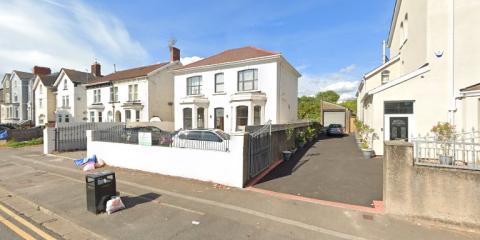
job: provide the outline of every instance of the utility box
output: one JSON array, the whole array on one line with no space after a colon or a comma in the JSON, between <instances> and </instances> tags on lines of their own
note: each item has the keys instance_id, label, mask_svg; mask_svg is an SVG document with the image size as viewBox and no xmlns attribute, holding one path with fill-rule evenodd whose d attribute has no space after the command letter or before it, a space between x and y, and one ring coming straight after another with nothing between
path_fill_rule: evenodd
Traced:
<instances>
[{"instance_id":1,"label":"utility box","mask_svg":"<svg viewBox=\"0 0 480 240\"><path fill-rule=\"evenodd\" d=\"M111 197L116 195L116 184L115 173L110 171L105 171L101 172L98 172L86 175L86 190L87 210L96 214L100 213L105 211L106 207L106 202L111 199Z\"/></svg>"}]
</instances>

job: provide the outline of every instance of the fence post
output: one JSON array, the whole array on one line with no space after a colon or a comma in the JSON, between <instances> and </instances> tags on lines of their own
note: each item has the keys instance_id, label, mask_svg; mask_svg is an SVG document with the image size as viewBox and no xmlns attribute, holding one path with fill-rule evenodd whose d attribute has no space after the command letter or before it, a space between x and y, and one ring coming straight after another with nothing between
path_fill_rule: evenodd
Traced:
<instances>
[{"instance_id":1,"label":"fence post","mask_svg":"<svg viewBox=\"0 0 480 240\"><path fill-rule=\"evenodd\" d=\"M55 128L46 127L43 131L43 153L45 154L49 154L54 152L55 151L56 137L56 133Z\"/></svg>"}]
</instances>

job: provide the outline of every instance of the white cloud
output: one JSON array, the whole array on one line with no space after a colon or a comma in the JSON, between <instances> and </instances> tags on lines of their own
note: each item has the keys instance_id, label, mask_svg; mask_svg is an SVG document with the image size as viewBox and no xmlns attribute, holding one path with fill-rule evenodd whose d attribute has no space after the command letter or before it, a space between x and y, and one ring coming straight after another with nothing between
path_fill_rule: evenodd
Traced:
<instances>
[{"instance_id":1,"label":"white cloud","mask_svg":"<svg viewBox=\"0 0 480 240\"><path fill-rule=\"evenodd\" d=\"M81 1L65 1L46 0L42 1L30 0L18 0L14 1L0 1L0 31L3 35L0 39L0 72L9 72L14 69L29 71L35 65L47 66L58 70L62 67L73 68L80 70L88 69L96 57L101 64L103 72L112 71L114 62L117 66L141 64L147 63L149 55L140 43L132 38L122 22L115 17L105 12L90 7Z\"/></svg>"},{"instance_id":2,"label":"white cloud","mask_svg":"<svg viewBox=\"0 0 480 240\"><path fill-rule=\"evenodd\" d=\"M356 66L357 65L354 64L350 65L344 68L340 69L340 73L348 74L353 72L356 68Z\"/></svg>"},{"instance_id":3,"label":"white cloud","mask_svg":"<svg viewBox=\"0 0 480 240\"><path fill-rule=\"evenodd\" d=\"M185 65L198 61L203 59L202 57L194 56L190 57L184 57L180 58L181 63L184 65Z\"/></svg>"},{"instance_id":4,"label":"white cloud","mask_svg":"<svg viewBox=\"0 0 480 240\"><path fill-rule=\"evenodd\" d=\"M353 70L356 68L354 64L349 66L341 69L337 72L333 73L312 75L313 74L303 74L302 78L299 81L299 96L313 96L318 92L331 90L337 92L340 96L340 102L349 99L354 98L358 85L359 81L352 74Z\"/></svg>"}]
</instances>

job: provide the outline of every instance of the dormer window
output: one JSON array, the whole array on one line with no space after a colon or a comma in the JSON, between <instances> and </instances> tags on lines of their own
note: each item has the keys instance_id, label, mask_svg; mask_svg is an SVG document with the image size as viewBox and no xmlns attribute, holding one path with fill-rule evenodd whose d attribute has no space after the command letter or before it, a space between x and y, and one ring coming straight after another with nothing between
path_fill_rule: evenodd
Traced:
<instances>
[{"instance_id":1,"label":"dormer window","mask_svg":"<svg viewBox=\"0 0 480 240\"><path fill-rule=\"evenodd\" d=\"M237 88L239 92L244 91L249 91L258 90L258 70L256 69L249 69L247 70L239 71L238 74L238 84Z\"/></svg>"},{"instance_id":2,"label":"dormer window","mask_svg":"<svg viewBox=\"0 0 480 240\"><path fill-rule=\"evenodd\" d=\"M387 83L389 80L390 75L390 71L388 70L386 70L381 73L381 78L382 84Z\"/></svg>"}]
</instances>

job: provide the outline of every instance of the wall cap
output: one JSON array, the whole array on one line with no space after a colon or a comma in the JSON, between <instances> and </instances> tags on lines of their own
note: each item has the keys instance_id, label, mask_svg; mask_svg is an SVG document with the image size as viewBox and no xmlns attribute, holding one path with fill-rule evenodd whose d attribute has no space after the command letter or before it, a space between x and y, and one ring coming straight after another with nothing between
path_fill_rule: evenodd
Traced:
<instances>
[{"instance_id":1,"label":"wall cap","mask_svg":"<svg viewBox=\"0 0 480 240\"><path fill-rule=\"evenodd\" d=\"M398 141L385 141L384 145L385 144L387 146L412 146L413 148L413 144L412 143L400 140L396 140Z\"/></svg>"}]
</instances>

